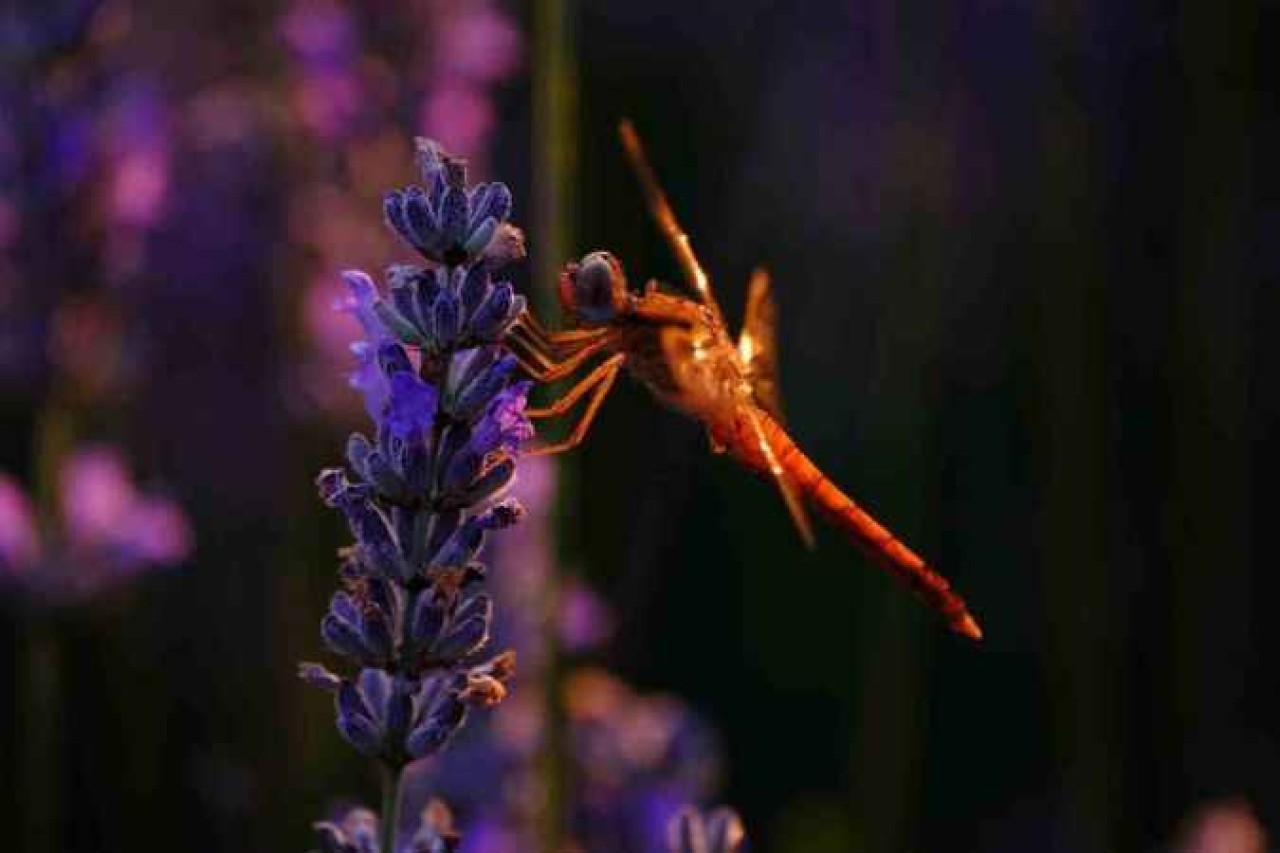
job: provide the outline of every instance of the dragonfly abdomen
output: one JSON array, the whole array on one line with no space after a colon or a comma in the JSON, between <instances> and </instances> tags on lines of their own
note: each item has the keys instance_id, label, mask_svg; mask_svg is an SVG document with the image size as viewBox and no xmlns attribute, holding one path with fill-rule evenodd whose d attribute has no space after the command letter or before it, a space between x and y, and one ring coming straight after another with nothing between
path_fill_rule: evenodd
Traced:
<instances>
[{"instance_id":1,"label":"dragonfly abdomen","mask_svg":"<svg viewBox=\"0 0 1280 853\"><path fill-rule=\"evenodd\" d=\"M786 475L800 493L832 523L848 532L859 547L874 561L903 581L927 604L940 612L953 630L973 639L981 639L982 631L959 594L953 590L947 580L834 484L798 446L775 420L762 411L758 415L767 439ZM735 455L757 470L767 471L767 461L747 442L732 442Z\"/></svg>"}]
</instances>

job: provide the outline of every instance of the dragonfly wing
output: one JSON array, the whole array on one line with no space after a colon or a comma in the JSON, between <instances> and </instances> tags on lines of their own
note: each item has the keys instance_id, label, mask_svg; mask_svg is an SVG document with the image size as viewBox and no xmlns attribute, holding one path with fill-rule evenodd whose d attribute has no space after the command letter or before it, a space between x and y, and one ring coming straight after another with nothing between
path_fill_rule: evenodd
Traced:
<instances>
[{"instance_id":1,"label":"dragonfly wing","mask_svg":"<svg viewBox=\"0 0 1280 853\"><path fill-rule=\"evenodd\" d=\"M759 268L754 271L750 280L743 328L737 343L739 354L746 369L755 399L762 408L780 423L784 423L777 365L776 322L776 307L772 294L769 274L765 269Z\"/></svg>"},{"instance_id":2,"label":"dragonfly wing","mask_svg":"<svg viewBox=\"0 0 1280 853\"><path fill-rule=\"evenodd\" d=\"M719 323L723 322L722 314L711 287L710 280L693 250L689 237L676 218L675 214L650 165L637 132L629 119L619 123L619 134L625 152L638 179L654 220L668 242L689 285Z\"/></svg>"},{"instance_id":3,"label":"dragonfly wing","mask_svg":"<svg viewBox=\"0 0 1280 853\"><path fill-rule=\"evenodd\" d=\"M814 549L816 541L812 525L801 495L781 464L764 428L760 415L755 410L749 410L749 420L751 427L753 440L757 442L761 455L765 459L769 472L778 488L800 536L807 548Z\"/></svg>"}]
</instances>

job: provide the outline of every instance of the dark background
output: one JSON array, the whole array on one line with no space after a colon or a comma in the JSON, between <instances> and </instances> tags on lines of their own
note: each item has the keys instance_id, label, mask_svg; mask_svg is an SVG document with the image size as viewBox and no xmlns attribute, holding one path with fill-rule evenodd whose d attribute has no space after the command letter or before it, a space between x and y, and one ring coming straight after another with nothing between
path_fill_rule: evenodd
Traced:
<instances>
[{"instance_id":1,"label":"dark background","mask_svg":"<svg viewBox=\"0 0 1280 853\"><path fill-rule=\"evenodd\" d=\"M561 549L616 605L622 624L604 660L641 686L683 694L724 732L729 769L724 797L744 813L758 849L782 851L1140 851L1166 849L1185 816L1204 802L1242 795L1270 828L1280 825L1280 701L1275 664L1277 578L1268 554L1271 484L1280 473L1280 388L1270 379L1277 346L1276 62L1269 47L1278 9L1267 2L582 3L577 12L578 96L575 251L608 246L628 264L635 282L677 270L646 216L613 137L617 118L633 117L735 324L752 266L771 268L780 309L782 378L794 437L828 473L937 564L965 594L988 633L981 646L955 638L831 531L806 553L771 488L710 453L700 428L658 407L631 382L615 391L585 448L566 460ZM311 496L311 472L334 461L358 413L336 423L293 417L286 363L299 344L287 310L291 281L274 250L287 231L278 185L294 150L252 140L229 162L197 153L182 161L178 202L154 237L157 271L130 303L157 369L94 426L128 446L144 470L172 485L193 514L200 543L195 561L89 613L61 618L72 698L63 715L68 850L304 850L308 822L340 791L373 798L373 779L332 732L327 702L294 682L293 661L321 654L316 631L342 526ZM263 76L273 71L272 4L140 4L139 63L163 67L178 97L200 89L209 74ZM39 363L4 392L3 470L30 476L31 437L51 384ZM492 170L529 198L529 82L502 88ZM75 269L74 242L47 211L37 253ZM20 618L6 618L0 632L0 673L15 672L23 644ZM22 742L15 702L2 702L7 749L0 768L15 767ZM5 769L0 775L10 827L24 811L23 785ZM55 296L27 299L37 330ZM177 52L181 43L209 45L209 57Z\"/></svg>"}]
</instances>

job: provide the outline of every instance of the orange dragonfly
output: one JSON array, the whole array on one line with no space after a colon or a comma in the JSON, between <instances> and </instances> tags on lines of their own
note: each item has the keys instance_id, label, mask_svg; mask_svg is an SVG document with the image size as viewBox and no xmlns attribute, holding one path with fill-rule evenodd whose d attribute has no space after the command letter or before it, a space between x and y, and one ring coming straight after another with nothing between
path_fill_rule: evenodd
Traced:
<instances>
[{"instance_id":1,"label":"orange dragonfly","mask_svg":"<svg viewBox=\"0 0 1280 853\"><path fill-rule=\"evenodd\" d=\"M983 633L963 601L942 576L835 485L797 446L782 425L775 347L775 308L767 273L757 269L750 281L743 331L736 342L730 336L708 278L659 185L632 124L620 124L621 140L657 225L669 243L696 299L664 292L653 280L639 293L630 289L621 262L608 252L596 251L565 267L559 283L559 301L573 328L550 333L528 310L520 316L505 341L523 369L536 381L549 382L567 377L599 355L605 358L551 405L526 412L531 419L560 417L586 397L585 410L565 440L529 451L544 454L563 452L580 445L620 372L626 368L661 401L704 424L715 452L727 453L752 470L773 478L804 541L812 547L813 534L806 510L806 502L848 534L871 559L904 582L929 605L941 613L953 630L977 641Z\"/></svg>"}]
</instances>

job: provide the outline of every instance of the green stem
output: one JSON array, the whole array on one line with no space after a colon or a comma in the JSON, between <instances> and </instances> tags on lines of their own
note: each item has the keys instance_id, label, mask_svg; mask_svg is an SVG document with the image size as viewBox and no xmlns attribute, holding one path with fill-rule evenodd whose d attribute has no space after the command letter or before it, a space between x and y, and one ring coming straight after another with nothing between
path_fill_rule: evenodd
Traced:
<instances>
[{"instance_id":1,"label":"green stem","mask_svg":"<svg viewBox=\"0 0 1280 853\"><path fill-rule=\"evenodd\" d=\"M401 800L403 776L402 768L397 766L382 765L382 804L380 818L380 853L396 853L397 833Z\"/></svg>"},{"instance_id":2,"label":"green stem","mask_svg":"<svg viewBox=\"0 0 1280 853\"><path fill-rule=\"evenodd\" d=\"M27 610L22 665L21 757L25 783L23 832L26 851L58 851L58 811L61 793L62 753L60 706L63 691L57 613L36 603ZM75 424L69 395L62 388L54 387L36 422L34 492L39 527L43 535L56 528L59 499L58 482L61 465L75 437ZM34 571L50 571L53 566L41 562Z\"/></svg>"},{"instance_id":3,"label":"green stem","mask_svg":"<svg viewBox=\"0 0 1280 853\"><path fill-rule=\"evenodd\" d=\"M45 613L30 613L25 646L26 657L23 675L25 719L21 731L25 770L25 849L34 853L58 850L57 813L61 764L61 745L59 737L59 702L61 683L56 629Z\"/></svg>"},{"instance_id":4,"label":"green stem","mask_svg":"<svg viewBox=\"0 0 1280 853\"><path fill-rule=\"evenodd\" d=\"M534 174L532 236L534 268L533 305L544 316L552 307L559 267L572 255L572 214L576 180L577 91L574 28L575 0L535 0L533 31L533 122ZM565 761L566 723L560 701L562 663L556 629L560 578L554 568L547 573L543 613L544 664L542 701L545 717L545 737L536 763L543 794L537 812L537 848L544 853L559 853L566 848L565 827L567 766Z\"/></svg>"}]
</instances>

